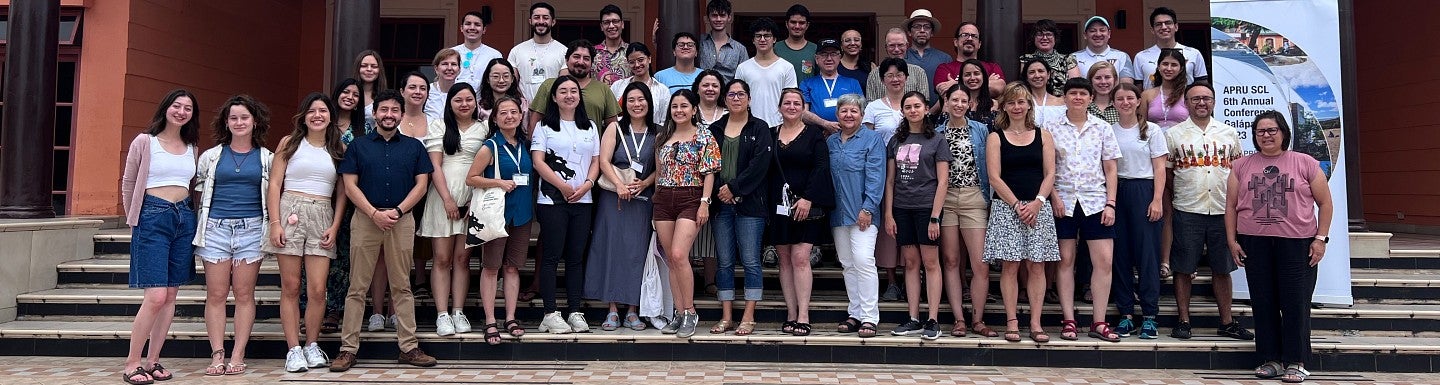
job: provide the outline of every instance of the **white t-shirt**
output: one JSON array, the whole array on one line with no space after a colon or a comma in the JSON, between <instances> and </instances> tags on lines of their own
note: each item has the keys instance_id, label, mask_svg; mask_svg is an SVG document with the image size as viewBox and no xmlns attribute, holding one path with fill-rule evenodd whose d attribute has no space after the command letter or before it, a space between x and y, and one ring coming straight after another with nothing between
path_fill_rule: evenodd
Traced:
<instances>
[{"instance_id":1,"label":"white t-shirt","mask_svg":"<svg viewBox=\"0 0 1440 385\"><path fill-rule=\"evenodd\" d=\"M1136 80L1140 80L1143 90L1155 87L1151 79L1157 68L1161 48L1157 45L1153 45L1145 50L1137 53L1134 58L1131 73ZM1182 55L1186 58L1187 84L1193 82L1196 77L1204 77L1208 76L1204 58L1199 50L1186 46L1177 42L1175 47L1182 50Z\"/></svg>"},{"instance_id":2,"label":"white t-shirt","mask_svg":"<svg viewBox=\"0 0 1440 385\"><path fill-rule=\"evenodd\" d=\"M768 67L759 65L754 57L741 63L736 70L736 78L743 80L750 85L750 103L752 115L763 120L771 127L777 126L783 121L778 111L781 89L798 87L794 66L782 58L778 58ZM729 90L722 90L723 97Z\"/></svg>"},{"instance_id":3,"label":"white t-shirt","mask_svg":"<svg viewBox=\"0 0 1440 385\"><path fill-rule=\"evenodd\" d=\"M881 134L881 137L885 143L889 143L890 139L896 132L899 126L904 119L902 112L887 105L884 97L870 102L866 107L862 119L862 124L871 124L877 132Z\"/></svg>"},{"instance_id":4,"label":"white t-shirt","mask_svg":"<svg viewBox=\"0 0 1440 385\"><path fill-rule=\"evenodd\" d=\"M671 93L669 87L662 83L652 76L647 86L651 94L652 110L653 122L657 125L663 125L668 118L668 108L671 97ZM616 96L621 112L620 119L626 119L628 112L626 112L624 90L633 82L634 76L621 79L610 86L612 93Z\"/></svg>"},{"instance_id":5,"label":"white t-shirt","mask_svg":"<svg viewBox=\"0 0 1440 385\"><path fill-rule=\"evenodd\" d=\"M516 81L523 96L528 100L535 100L535 96L540 86L546 79L558 77L560 69L565 65L565 56L566 46L556 41L545 44L537 44L531 39L518 44L509 52L508 61L515 67L519 77Z\"/></svg>"},{"instance_id":6,"label":"white t-shirt","mask_svg":"<svg viewBox=\"0 0 1440 385\"><path fill-rule=\"evenodd\" d=\"M483 79L486 67L491 60L503 57L501 53L493 48L483 44L474 50L468 49L463 43L452 48L459 53L460 63L460 71L455 82L463 82L468 83L474 88L478 90Z\"/></svg>"},{"instance_id":7,"label":"white t-shirt","mask_svg":"<svg viewBox=\"0 0 1440 385\"><path fill-rule=\"evenodd\" d=\"M1140 122L1147 125L1147 140L1140 140L1138 126L1126 128L1118 124L1111 125L1119 145L1122 157L1118 161L1118 177L1130 179L1154 179L1154 170L1152 160L1157 157L1165 156L1169 153L1164 130L1153 122Z\"/></svg>"},{"instance_id":8,"label":"white t-shirt","mask_svg":"<svg viewBox=\"0 0 1440 385\"><path fill-rule=\"evenodd\" d=\"M599 156L600 142L598 135L602 128L594 122L589 130L580 130L574 122L561 120L558 132L542 123L538 124L534 130L530 151L538 151L543 153L543 161L573 189L578 188L587 181L590 173L591 159ZM547 189L542 188L536 203L544 205L553 205L556 201L545 193ZM592 203L591 193L587 192L576 203ZM541 184L549 183L541 180Z\"/></svg>"},{"instance_id":9,"label":"white t-shirt","mask_svg":"<svg viewBox=\"0 0 1440 385\"><path fill-rule=\"evenodd\" d=\"M424 112L429 119L433 120L439 120L443 119L444 111L448 89L441 89L437 82L432 82L429 86L428 96L424 108ZM475 91L478 93L478 89Z\"/></svg>"},{"instance_id":10,"label":"white t-shirt","mask_svg":"<svg viewBox=\"0 0 1440 385\"><path fill-rule=\"evenodd\" d=\"M1099 53L1094 53L1087 47L1073 53L1072 56L1075 60L1081 76L1088 78L1089 71L1094 64L1103 61L1109 61L1115 68L1117 81L1121 78L1129 77L1134 79L1133 72L1133 67L1130 56L1123 51L1107 46L1103 52Z\"/></svg>"}]
</instances>

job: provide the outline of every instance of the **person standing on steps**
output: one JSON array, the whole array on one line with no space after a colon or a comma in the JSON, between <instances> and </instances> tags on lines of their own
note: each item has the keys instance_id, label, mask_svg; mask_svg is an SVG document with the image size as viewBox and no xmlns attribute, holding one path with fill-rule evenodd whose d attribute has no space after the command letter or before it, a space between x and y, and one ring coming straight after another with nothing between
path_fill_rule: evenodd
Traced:
<instances>
[{"instance_id":1,"label":"person standing on steps","mask_svg":"<svg viewBox=\"0 0 1440 385\"><path fill-rule=\"evenodd\" d=\"M814 60L818 46L806 38L806 34L810 25L810 11L804 4L794 4L787 10L784 22L787 37L773 46L774 53L789 63L793 68L797 82L804 81L819 72Z\"/></svg>"},{"instance_id":2,"label":"person standing on steps","mask_svg":"<svg viewBox=\"0 0 1440 385\"><path fill-rule=\"evenodd\" d=\"M750 106L759 105L750 101L751 88L744 80L734 79L727 84L726 102L730 108L728 118L714 123L708 128L720 144L722 165L718 172L714 197L719 199L712 206L715 221L713 227L719 264L716 279L722 310L721 319L709 330L713 334L720 334L732 330L739 336L752 334L755 326L754 310L763 293L763 280L760 256L765 219L774 207L767 205L763 186L773 153L773 138L764 121L751 114ZM734 265L738 260L743 267L745 308L738 325L732 321L732 303L735 297Z\"/></svg>"},{"instance_id":3,"label":"person standing on steps","mask_svg":"<svg viewBox=\"0 0 1440 385\"><path fill-rule=\"evenodd\" d=\"M692 337L700 320L694 306L694 274L690 262L690 255L693 244L709 217L711 194L715 181L715 173L721 166L721 155L719 145L708 129L697 125L699 97L694 91L683 89L674 94L669 101L669 118L656 137L656 162L657 174L652 217L659 244L664 252L675 313L661 329L662 334L674 334L682 339Z\"/></svg>"},{"instance_id":4,"label":"person standing on steps","mask_svg":"<svg viewBox=\"0 0 1440 385\"><path fill-rule=\"evenodd\" d=\"M753 100L754 104L749 104L749 115L760 119L770 126L780 125L781 119L778 109L780 89L798 87L793 65L776 55L775 45L777 25L769 17L762 17L753 21L750 27L756 49L756 56L740 64L737 68L734 80L743 80L752 90L748 92L747 100Z\"/></svg>"},{"instance_id":5,"label":"person standing on steps","mask_svg":"<svg viewBox=\"0 0 1440 385\"><path fill-rule=\"evenodd\" d=\"M507 60L515 66L520 78L516 80L525 99L534 101L543 81L559 76L561 70L566 64L566 46L554 40L552 30L555 24L555 8L546 2L536 2L530 6L528 23L532 34L532 38L518 44L509 51Z\"/></svg>"},{"instance_id":6,"label":"person standing on steps","mask_svg":"<svg viewBox=\"0 0 1440 385\"><path fill-rule=\"evenodd\" d=\"M583 260L593 227L594 207L591 190L595 187L598 176L601 126L590 119L586 108L582 104L581 80L565 74L543 89L548 91L544 98L536 100L532 107L542 106L530 148L534 169L540 181L536 212L541 231L540 244L543 255L537 270L544 310L544 315L538 331L559 334L590 331L589 326L581 310L585 271ZM562 260L564 264L568 317L559 311L557 303L558 268ZM602 90L612 105L615 101L605 86L593 83ZM588 46L577 45L572 51L589 50Z\"/></svg>"},{"instance_id":7,"label":"person standing on steps","mask_svg":"<svg viewBox=\"0 0 1440 385\"><path fill-rule=\"evenodd\" d=\"M699 46L699 68L707 70L715 70L723 76L722 83L735 78L737 67L750 57L748 50L744 45L734 39L729 31L733 20L731 0L710 0L707 5L706 14L706 20L710 32L702 36Z\"/></svg>"},{"instance_id":8,"label":"person standing on steps","mask_svg":"<svg viewBox=\"0 0 1440 385\"><path fill-rule=\"evenodd\" d=\"M191 200L191 182L196 174L196 159L194 146L198 139L199 121L196 115L196 98L188 91L179 88L166 95L157 108L145 133L137 136L130 144L120 187L127 225L131 228L129 287L144 289L144 299L132 323L128 353L122 371L124 381L131 384L148 384L173 378L173 373L159 364L159 356L173 320L178 287L195 279L193 245L187 241L195 236L196 222ZM148 342L150 350L142 362L141 354Z\"/></svg>"},{"instance_id":9,"label":"person standing on steps","mask_svg":"<svg viewBox=\"0 0 1440 385\"><path fill-rule=\"evenodd\" d=\"M519 268L524 265L528 253L534 205L533 184L533 165L530 159L528 135L520 127L523 122L524 110L519 99L502 95L494 102L493 115L489 122L491 136L478 151L467 175L466 185L479 189L501 187L506 191L505 198L506 237L491 240L483 244L482 267L480 282L481 301L485 322L484 338L489 345L498 345L501 341L495 310L497 280L503 271L505 316L503 327L512 337L522 337L525 333L515 315L519 292ZM503 152L507 156L499 156Z\"/></svg>"},{"instance_id":10,"label":"person standing on steps","mask_svg":"<svg viewBox=\"0 0 1440 385\"><path fill-rule=\"evenodd\" d=\"M453 81L477 85L482 81L488 64L494 59L502 58L501 52L483 43L482 40L491 22L491 10L489 6L484 6L478 11L468 11L462 17L460 29L464 42L451 48L459 55L459 75Z\"/></svg>"},{"instance_id":11,"label":"person standing on steps","mask_svg":"<svg viewBox=\"0 0 1440 385\"><path fill-rule=\"evenodd\" d=\"M466 248L466 229L472 188L466 186L464 178L485 138L489 137L489 129L479 117L476 92L469 84L461 82L454 85L447 91L445 118L430 123L423 142L434 170L430 178L432 182L423 205L418 234L431 240L435 257L430 279L432 293L437 313L436 332L440 337L471 332L471 325L463 310L470 286L470 253Z\"/></svg>"},{"instance_id":12,"label":"person standing on steps","mask_svg":"<svg viewBox=\"0 0 1440 385\"><path fill-rule=\"evenodd\" d=\"M387 89L375 97L376 131L352 142L338 168L343 178L346 192L357 208L351 222L351 284L347 294L340 352L331 364L330 370L334 372L348 371L355 363L359 344L360 323L365 311L364 295L368 291L382 248L385 255L384 262L389 265L386 278L390 285L397 319L396 327L401 363L424 367L435 366L436 360L420 349L415 334L414 298L410 288L411 255L414 248L415 218L411 215L426 191L433 166L421 141L398 132L404 105L399 95Z\"/></svg>"},{"instance_id":13,"label":"person standing on steps","mask_svg":"<svg viewBox=\"0 0 1440 385\"><path fill-rule=\"evenodd\" d=\"M682 89L689 89L701 71L697 66L697 38L689 32L678 32L672 39L672 51L674 55L674 66L659 71L654 74L654 78L668 87L672 95ZM657 110L662 120L666 118L661 110ZM666 98L667 103L669 98Z\"/></svg>"},{"instance_id":14,"label":"person standing on steps","mask_svg":"<svg viewBox=\"0 0 1440 385\"><path fill-rule=\"evenodd\" d=\"M904 120L887 147L888 159L884 221L885 232L895 237L905 263L905 280L909 320L900 324L891 334L903 336L919 333L923 339L934 340L939 338L938 316L943 286L943 274L940 267L939 244L941 216L948 183L949 164L953 159L943 136L937 134L934 121L927 115L929 104L919 92L910 91L900 99ZM920 321L919 306L922 287L922 269L927 278L923 284L928 316L924 322Z\"/></svg>"},{"instance_id":15,"label":"person standing on steps","mask_svg":"<svg viewBox=\"0 0 1440 385\"><path fill-rule=\"evenodd\" d=\"M813 248L828 241L828 220L824 216L835 204L830 168L829 151L826 145L825 130L818 126L804 123L801 118L807 112L802 91L793 88L781 90L780 112L785 122L771 129L775 138L775 161L771 164L766 190L773 207L765 233L765 244L775 247L779 266L781 286L787 309L787 320L780 331L797 336L809 336L812 328L809 311L813 287L813 279L809 258ZM835 76L832 65L831 75Z\"/></svg>"},{"instance_id":16,"label":"person standing on steps","mask_svg":"<svg viewBox=\"0 0 1440 385\"><path fill-rule=\"evenodd\" d=\"M839 131L836 113L839 97L848 94L863 92L863 87L859 81L841 75L838 70L840 66L841 48L839 41L831 39L822 40L814 58L818 71L815 75L800 82L799 89L807 107L802 116L805 123L820 127L826 135Z\"/></svg>"},{"instance_id":17,"label":"person standing on steps","mask_svg":"<svg viewBox=\"0 0 1440 385\"><path fill-rule=\"evenodd\" d=\"M954 61L951 56L939 49L931 47L930 43L935 34L941 27L939 20L933 17L930 11L926 9L917 9L910 14L910 18L903 23L904 30L912 45L905 51L905 59L907 63L919 66L923 69L927 79L935 79L939 65ZM932 84L926 97L937 94L936 89Z\"/></svg>"},{"instance_id":18,"label":"person standing on steps","mask_svg":"<svg viewBox=\"0 0 1440 385\"><path fill-rule=\"evenodd\" d=\"M1156 123L1145 121L1139 99L1140 87L1129 83L1120 83L1112 93L1112 102L1119 113L1119 121L1112 126L1122 154L1117 164L1119 182L1116 200L1117 209L1115 226L1116 234L1114 251L1112 292L1120 319L1115 331L1125 338L1137 330L1140 339L1157 339L1160 286L1160 239L1166 182L1165 161L1168 150L1163 130ZM1135 302L1140 304L1142 318L1137 329L1133 318Z\"/></svg>"},{"instance_id":19,"label":"person standing on steps","mask_svg":"<svg viewBox=\"0 0 1440 385\"><path fill-rule=\"evenodd\" d=\"M600 11L600 29L605 39L601 43L593 45L594 57L594 63L590 77L610 87L631 72L628 64L629 44L624 41L622 34L625 28L625 23L621 9L613 4L607 4Z\"/></svg>"}]
</instances>

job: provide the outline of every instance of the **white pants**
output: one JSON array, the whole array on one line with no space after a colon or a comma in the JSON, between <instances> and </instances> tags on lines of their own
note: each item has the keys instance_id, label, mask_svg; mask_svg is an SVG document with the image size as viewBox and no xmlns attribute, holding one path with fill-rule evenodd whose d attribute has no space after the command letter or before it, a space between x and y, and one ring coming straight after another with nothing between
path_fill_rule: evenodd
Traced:
<instances>
[{"instance_id":1,"label":"white pants","mask_svg":"<svg viewBox=\"0 0 1440 385\"><path fill-rule=\"evenodd\" d=\"M833 227L832 230L837 256L843 268L843 275L849 302L848 309L849 316L864 322L879 324L878 300L879 296L879 282L875 260L875 251L878 227L873 224L865 230L860 230L858 226L847 226Z\"/></svg>"}]
</instances>

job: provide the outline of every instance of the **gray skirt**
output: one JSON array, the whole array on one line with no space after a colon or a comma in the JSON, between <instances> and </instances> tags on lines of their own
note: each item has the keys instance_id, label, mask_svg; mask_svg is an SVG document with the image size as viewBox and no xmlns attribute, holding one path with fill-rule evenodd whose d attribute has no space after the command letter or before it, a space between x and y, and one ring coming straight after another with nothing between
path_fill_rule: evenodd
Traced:
<instances>
[{"instance_id":1,"label":"gray skirt","mask_svg":"<svg viewBox=\"0 0 1440 385\"><path fill-rule=\"evenodd\" d=\"M1050 203L1042 202L1036 226L1030 227L1021 222L1014 208L1006 204L1000 199L993 199L991 206L984 247L984 261L990 263L995 261L1016 262L1020 261L1043 262L1051 262L1060 260L1054 219Z\"/></svg>"}]
</instances>

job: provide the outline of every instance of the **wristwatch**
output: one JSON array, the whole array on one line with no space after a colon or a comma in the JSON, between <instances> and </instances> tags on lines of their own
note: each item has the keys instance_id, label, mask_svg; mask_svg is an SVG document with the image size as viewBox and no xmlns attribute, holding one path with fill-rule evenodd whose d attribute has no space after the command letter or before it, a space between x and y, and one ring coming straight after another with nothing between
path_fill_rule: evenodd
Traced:
<instances>
[{"instance_id":1,"label":"wristwatch","mask_svg":"<svg viewBox=\"0 0 1440 385\"><path fill-rule=\"evenodd\" d=\"M929 222L933 224L937 224L941 222L941 218L939 217L930 217L929 220Z\"/></svg>"},{"instance_id":2,"label":"wristwatch","mask_svg":"<svg viewBox=\"0 0 1440 385\"><path fill-rule=\"evenodd\" d=\"M711 204L712 202L711 198L709 197L702 197L698 200L702 203L707 204Z\"/></svg>"},{"instance_id":3,"label":"wristwatch","mask_svg":"<svg viewBox=\"0 0 1440 385\"><path fill-rule=\"evenodd\" d=\"M1327 244L1330 239L1330 237L1322 235L1318 235L1313 238L1315 239Z\"/></svg>"}]
</instances>

